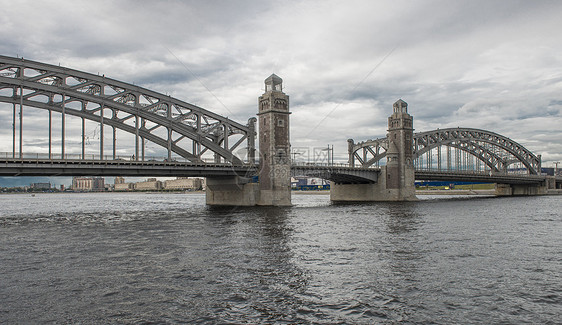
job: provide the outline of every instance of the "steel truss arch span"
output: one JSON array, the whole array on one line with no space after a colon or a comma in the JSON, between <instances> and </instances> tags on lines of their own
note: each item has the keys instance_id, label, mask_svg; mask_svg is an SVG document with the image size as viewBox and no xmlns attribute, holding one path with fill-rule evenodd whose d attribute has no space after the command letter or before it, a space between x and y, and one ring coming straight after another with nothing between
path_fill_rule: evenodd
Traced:
<instances>
[{"instance_id":1,"label":"steel truss arch span","mask_svg":"<svg viewBox=\"0 0 562 325\"><path fill-rule=\"evenodd\" d=\"M356 144L354 142L352 139L348 139L349 162L348 162L350 166L355 166L355 159L360 163L362 167L369 167L371 166L385 157L386 157L386 151L388 147L388 138L379 138L379 139L363 141Z\"/></svg>"},{"instance_id":2,"label":"steel truss arch span","mask_svg":"<svg viewBox=\"0 0 562 325\"><path fill-rule=\"evenodd\" d=\"M137 86L101 76L53 65L0 55L0 97L0 102L23 105L76 116L119 129L135 135L137 144L139 138L146 139L168 150L168 157L173 152L193 162L201 162L203 153L210 151L234 164L243 164L242 160L232 153L246 140L250 161L255 147L255 119L250 119L246 126L192 104ZM191 151L177 144L184 139L190 139L193 144ZM167 137L158 136L157 131L163 130ZM104 117L104 112L111 111L111 117ZM5 94L5 90L12 91L12 96ZM153 125L146 127L147 122ZM174 140L173 133L177 136Z\"/></svg>"},{"instance_id":3,"label":"steel truss arch span","mask_svg":"<svg viewBox=\"0 0 562 325\"><path fill-rule=\"evenodd\" d=\"M516 163L521 163L528 169L529 174L536 175L540 174L541 162L540 156L537 156L520 144L506 137L493 132L479 129L467 128L446 128L414 134L413 145L414 160L440 146L447 146L461 150L470 154L483 162L492 170L498 172L506 172L509 165ZM350 165L354 165L356 159L364 167L369 167L386 156L386 149L389 141L385 138L375 140L371 140L355 144L350 139L349 152ZM508 156L504 157L483 144L488 144L495 148L503 150ZM372 158L366 160L367 156Z\"/></svg>"}]
</instances>

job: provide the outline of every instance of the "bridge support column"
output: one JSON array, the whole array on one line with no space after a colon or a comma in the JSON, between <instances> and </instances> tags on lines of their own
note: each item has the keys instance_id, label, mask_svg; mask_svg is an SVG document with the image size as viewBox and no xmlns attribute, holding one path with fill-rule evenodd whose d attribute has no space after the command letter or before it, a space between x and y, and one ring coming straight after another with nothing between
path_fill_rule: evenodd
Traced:
<instances>
[{"instance_id":1,"label":"bridge support column","mask_svg":"<svg viewBox=\"0 0 562 325\"><path fill-rule=\"evenodd\" d=\"M546 188L547 190L556 189L556 180L555 176L546 176Z\"/></svg>"},{"instance_id":2,"label":"bridge support column","mask_svg":"<svg viewBox=\"0 0 562 325\"><path fill-rule=\"evenodd\" d=\"M543 195L547 194L547 185L545 184L538 185L508 184L496 184L495 189L495 196L528 196Z\"/></svg>"},{"instance_id":3,"label":"bridge support column","mask_svg":"<svg viewBox=\"0 0 562 325\"><path fill-rule=\"evenodd\" d=\"M388 180L392 178L387 171L387 166L381 167L381 175L376 183L360 184L344 184L330 183L330 200L333 202L373 202L396 201L416 201L414 181L415 176L413 168L408 169L404 169L402 174L404 181L412 180L404 183L402 187L396 188L388 185Z\"/></svg>"},{"instance_id":4,"label":"bridge support column","mask_svg":"<svg viewBox=\"0 0 562 325\"><path fill-rule=\"evenodd\" d=\"M227 177L207 178L206 183L206 204L216 206L254 206L258 204L259 198L259 189L257 183L250 183L248 179L242 178L238 176Z\"/></svg>"}]
</instances>

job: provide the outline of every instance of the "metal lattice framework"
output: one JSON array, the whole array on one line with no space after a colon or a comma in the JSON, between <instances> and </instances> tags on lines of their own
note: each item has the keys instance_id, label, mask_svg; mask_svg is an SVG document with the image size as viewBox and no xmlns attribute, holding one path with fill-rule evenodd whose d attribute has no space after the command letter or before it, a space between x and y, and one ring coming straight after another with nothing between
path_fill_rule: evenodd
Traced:
<instances>
[{"instance_id":1,"label":"metal lattice framework","mask_svg":"<svg viewBox=\"0 0 562 325\"><path fill-rule=\"evenodd\" d=\"M101 76L57 66L12 57L0 56L0 102L13 104L14 146L14 155L16 151L16 105L20 106L20 132L23 107L28 106L49 111L49 156L51 156L51 112L61 113L62 118L62 154L64 158L64 119L67 114L82 118L82 156L84 156L84 121L89 120L100 124L100 157L103 157L103 135L104 125L113 129L113 157L115 160L115 130L120 129L135 136L135 160L144 159L145 140L167 149L168 160L174 153L192 162L201 162L204 154L214 153L215 162L225 161L235 164L243 164L242 160L232 153L243 148L248 151L248 161L253 162L255 143L255 118L251 118L246 126L192 104L137 86ZM22 149L22 142L20 133L20 156ZM241 146L246 141L247 146Z\"/></svg>"},{"instance_id":2,"label":"metal lattice framework","mask_svg":"<svg viewBox=\"0 0 562 325\"><path fill-rule=\"evenodd\" d=\"M537 156L520 144L506 137L490 131L468 128L447 128L413 134L413 152L417 169L422 169L424 164L429 169L434 168L439 170L452 168L452 160L457 164L455 168L459 169L459 165L463 164L464 169L474 168L481 164L491 171L498 173L507 173L508 167L514 164L520 164L532 175L540 174L541 162L540 155ZM388 144L388 138L373 139L355 144L353 140L349 140L349 162L352 167L357 162L363 167L378 166L380 160L385 157ZM447 153L441 154L441 147L446 147ZM477 163L473 163L468 157L474 157ZM451 153L451 149L454 149L455 158ZM436 154L436 159L431 158Z\"/></svg>"}]
</instances>

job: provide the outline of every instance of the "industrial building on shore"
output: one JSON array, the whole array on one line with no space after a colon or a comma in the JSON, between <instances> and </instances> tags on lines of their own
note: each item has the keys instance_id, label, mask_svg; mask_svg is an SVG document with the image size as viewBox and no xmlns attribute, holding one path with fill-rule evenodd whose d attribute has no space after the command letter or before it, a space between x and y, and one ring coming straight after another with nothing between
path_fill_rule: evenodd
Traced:
<instances>
[{"instance_id":1,"label":"industrial building on shore","mask_svg":"<svg viewBox=\"0 0 562 325\"><path fill-rule=\"evenodd\" d=\"M168 180L164 181L164 189L169 190L202 190L203 188L204 180L200 178L179 177L174 180Z\"/></svg>"},{"instance_id":2,"label":"industrial building on shore","mask_svg":"<svg viewBox=\"0 0 562 325\"><path fill-rule=\"evenodd\" d=\"M179 177L173 180L160 181L155 178L149 178L144 181L133 183L126 183L123 177L115 177L114 191L158 191L163 190L176 191L180 190L189 191L196 191L204 189L205 179L197 178Z\"/></svg>"},{"instance_id":3,"label":"industrial building on shore","mask_svg":"<svg viewBox=\"0 0 562 325\"><path fill-rule=\"evenodd\" d=\"M72 190L76 192L104 191L105 191L105 181L103 177L73 177L72 184Z\"/></svg>"},{"instance_id":4,"label":"industrial building on shore","mask_svg":"<svg viewBox=\"0 0 562 325\"><path fill-rule=\"evenodd\" d=\"M162 181L155 178L149 178L143 181L137 182L126 182L124 178L120 176L115 177L113 186L110 184L105 184L105 181L103 177L74 177L72 184L72 191L79 192L110 191L163 191L194 191L203 190L205 187L205 179L184 177L178 177L175 179Z\"/></svg>"}]
</instances>

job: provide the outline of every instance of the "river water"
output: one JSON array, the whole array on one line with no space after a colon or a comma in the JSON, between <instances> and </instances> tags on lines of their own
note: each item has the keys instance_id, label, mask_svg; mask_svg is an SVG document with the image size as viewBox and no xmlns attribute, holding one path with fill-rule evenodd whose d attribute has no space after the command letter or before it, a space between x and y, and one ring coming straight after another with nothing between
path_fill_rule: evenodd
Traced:
<instances>
[{"instance_id":1,"label":"river water","mask_svg":"<svg viewBox=\"0 0 562 325\"><path fill-rule=\"evenodd\" d=\"M202 194L93 193L75 194L0 195L0 324L68 323L73 324L239 324L243 323L310 324L560 324L562 317L562 196L495 198L423 196L419 202L330 205L328 195L292 195L295 206L288 208L209 208Z\"/></svg>"}]
</instances>

